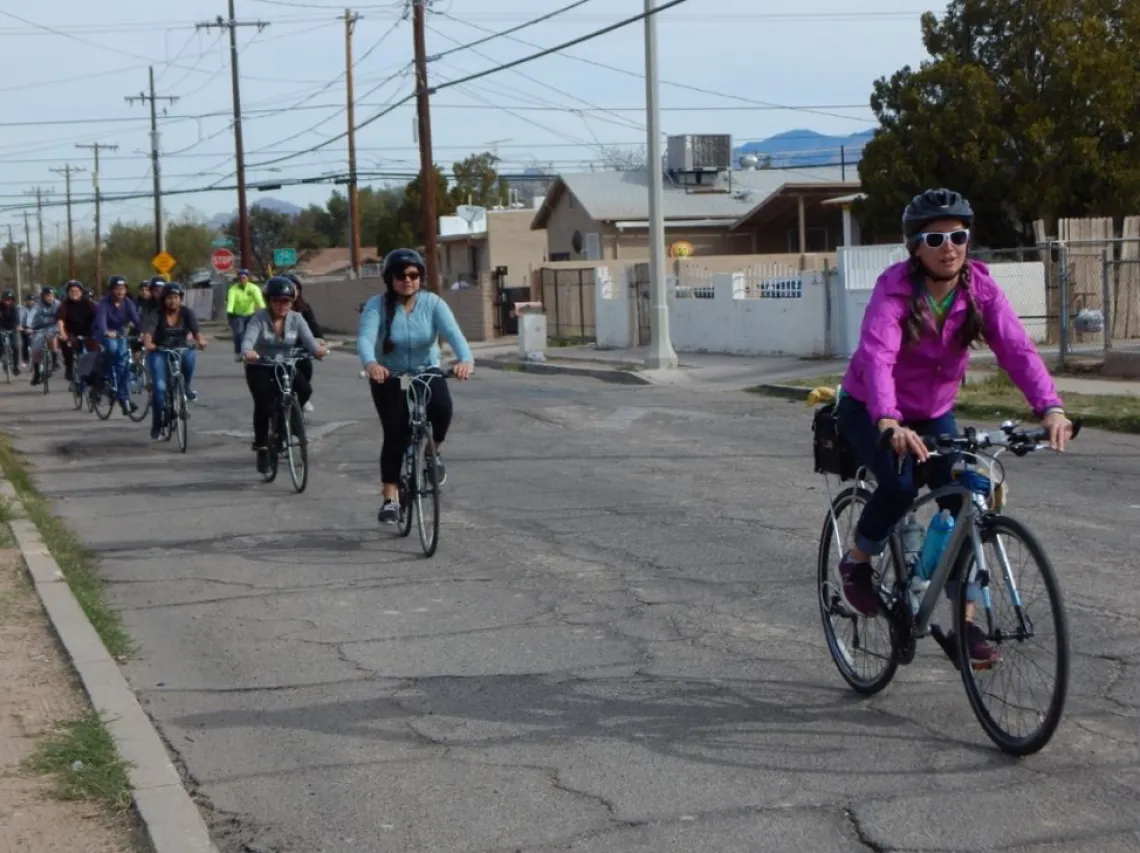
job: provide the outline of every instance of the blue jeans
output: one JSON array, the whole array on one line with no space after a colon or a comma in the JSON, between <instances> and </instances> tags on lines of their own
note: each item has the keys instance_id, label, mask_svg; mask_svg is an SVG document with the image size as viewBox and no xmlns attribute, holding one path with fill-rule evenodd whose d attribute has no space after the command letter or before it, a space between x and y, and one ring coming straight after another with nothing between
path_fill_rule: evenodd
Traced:
<instances>
[{"instance_id":1,"label":"blue jeans","mask_svg":"<svg viewBox=\"0 0 1140 853\"><path fill-rule=\"evenodd\" d=\"M863 403L845 394L836 407L839 431L854 448L860 465L867 467L874 475L877 485L856 526L855 547L871 556L882 555L891 531L904 516L918 494L920 480L932 489L949 484L954 460L952 456L933 457L921 467L921 476L916 477L916 461L912 455L905 456L900 470L899 459L891 448L880 446L881 434ZM908 422L904 425L922 435L958 434L957 424L952 411L932 419ZM948 509L956 516L961 507L961 496L951 496L937 500L939 508Z\"/></svg>"},{"instance_id":2,"label":"blue jeans","mask_svg":"<svg viewBox=\"0 0 1140 853\"><path fill-rule=\"evenodd\" d=\"M152 428L156 430L160 428L162 421L162 415L168 384L168 357L165 352L156 351L147 354L147 366L151 377L153 390L152 397ZM196 362L196 351L192 349L187 349L182 352L180 359L185 388L190 389Z\"/></svg>"},{"instance_id":3,"label":"blue jeans","mask_svg":"<svg viewBox=\"0 0 1140 853\"><path fill-rule=\"evenodd\" d=\"M125 337L110 338L104 337L100 342L105 352L105 375L109 381L113 373L117 389L118 401L128 401L130 395L129 380L130 352L128 342Z\"/></svg>"},{"instance_id":4,"label":"blue jeans","mask_svg":"<svg viewBox=\"0 0 1140 853\"><path fill-rule=\"evenodd\" d=\"M251 316L234 316L230 318L230 326L232 334L235 355L240 355L242 342L247 327L251 319Z\"/></svg>"}]
</instances>

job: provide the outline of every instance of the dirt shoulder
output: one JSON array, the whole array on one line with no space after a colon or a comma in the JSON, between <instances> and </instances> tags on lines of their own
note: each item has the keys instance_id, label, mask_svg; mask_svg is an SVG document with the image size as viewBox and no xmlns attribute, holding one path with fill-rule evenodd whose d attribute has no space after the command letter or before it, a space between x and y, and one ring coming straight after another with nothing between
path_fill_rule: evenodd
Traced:
<instances>
[{"instance_id":1,"label":"dirt shoulder","mask_svg":"<svg viewBox=\"0 0 1140 853\"><path fill-rule=\"evenodd\" d=\"M52 632L23 568L19 551L12 547L5 525L0 550L0 818L0 849L36 853L136 853L143 848L136 836L125 773L104 726L93 715Z\"/></svg>"}]
</instances>

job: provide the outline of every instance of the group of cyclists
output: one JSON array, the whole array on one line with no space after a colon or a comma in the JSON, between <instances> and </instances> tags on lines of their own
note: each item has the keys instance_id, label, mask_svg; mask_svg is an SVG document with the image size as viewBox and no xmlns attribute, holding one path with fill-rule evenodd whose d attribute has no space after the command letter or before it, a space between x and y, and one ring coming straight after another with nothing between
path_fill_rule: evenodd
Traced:
<instances>
[{"instance_id":1,"label":"group of cyclists","mask_svg":"<svg viewBox=\"0 0 1140 853\"><path fill-rule=\"evenodd\" d=\"M61 301L52 287L45 287L22 308L17 307L12 292L5 292L0 303L0 329L7 337L15 373L21 363L32 365L32 385L42 382L46 356L62 356L68 381L114 390L124 415L138 412L130 397L129 373L132 359L144 359L152 390L151 440L160 440L167 385L167 350L179 349L187 399L199 397L193 385L197 349L205 349L207 341L180 285L157 276L140 284L132 298L123 275L109 277L105 295L99 299L79 281L68 281ZM452 403L440 362L439 338L446 340L460 360L451 373L459 380L469 379L475 366L471 350L448 304L436 294L421 290L427 266L417 250L396 249L386 256L381 271L386 290L363 305L356 347L384 433L380 459L382 504L377 517L382 524L399 520L398 487L408 427L405 397L398 378L401 373L432 371L427 417L439 452L452 420ZM227 294L226 309L236 360L244 364L246 382L253 402L253 445L259 473L267 469L269 422L278 390L266 362L276 353L297 347L322 360L329 352L311 308L303 299L301 281L294 275L272 276L262 288L242 269ZM301 360L293 384L299 403L311 412L313 363ZM441 458L436 458L434 475L440 485L447 477ZM76 358L86 352L95 358Z\"/></svg>"}]
</instances>

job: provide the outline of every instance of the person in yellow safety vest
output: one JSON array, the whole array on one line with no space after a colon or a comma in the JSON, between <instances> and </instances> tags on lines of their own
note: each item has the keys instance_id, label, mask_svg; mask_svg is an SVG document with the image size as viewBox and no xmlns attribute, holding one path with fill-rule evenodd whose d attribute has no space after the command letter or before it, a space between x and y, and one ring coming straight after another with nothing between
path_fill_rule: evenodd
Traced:
<instances>
[{"instance_id":1,"label":"person in yellow safety vest","mask_svg":"<svg viewBox=\"0 0 1140 853\"><path fill-rule=\"evenodd\" d=\"M252 317L257 311L265 308L265 302L261 287L251 281L249 270L241 269L236 280L227 291L226 312L233 338L235 361L241 361L241 348L247 325Z\"/></svg>"}]
</instances>

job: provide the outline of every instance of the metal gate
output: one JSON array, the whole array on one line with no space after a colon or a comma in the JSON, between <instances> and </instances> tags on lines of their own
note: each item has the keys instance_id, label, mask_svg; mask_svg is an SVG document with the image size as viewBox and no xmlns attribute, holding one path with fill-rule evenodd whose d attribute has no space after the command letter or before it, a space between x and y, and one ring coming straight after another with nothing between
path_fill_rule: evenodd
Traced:
<instances>
[{"instance_id":1,"label":"metal gate","mask_svg":"<svg viewBox=\"0 0 1140 853\"><path fill-rule=\"evenodd\" d=\"M636 331L635 346L647 346L651 343L652 312L650 280L648 263L633 264L629 293L631 312Z\"/></svg>"}]
</instances>

